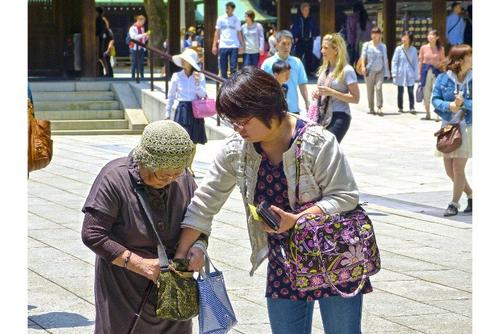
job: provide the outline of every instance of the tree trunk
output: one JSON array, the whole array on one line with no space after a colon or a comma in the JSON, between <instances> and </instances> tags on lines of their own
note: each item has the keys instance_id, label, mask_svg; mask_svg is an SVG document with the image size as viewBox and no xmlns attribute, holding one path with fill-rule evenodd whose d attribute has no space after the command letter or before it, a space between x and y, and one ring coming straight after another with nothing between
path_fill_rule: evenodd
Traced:
<instances>
[{"instance_id":1,"label":"tree trunk","mask_svg":"<svg viewBox=\"0 0 500 334\"><path fill-rule=\"evenodd\" d=\"M144 0L144 7L147 15L148 23L147 21L148 28L151 32L149 43L150 45L158 48L162 48L167 35L167 6L164 0Z\"/></svg>"}]
</instances>

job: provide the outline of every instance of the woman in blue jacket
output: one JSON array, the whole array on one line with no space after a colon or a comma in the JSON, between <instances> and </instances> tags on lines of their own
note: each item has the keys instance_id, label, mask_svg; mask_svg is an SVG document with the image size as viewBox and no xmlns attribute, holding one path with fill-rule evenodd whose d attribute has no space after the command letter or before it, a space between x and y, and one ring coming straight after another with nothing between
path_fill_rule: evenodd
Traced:
<instances>
[{"instance_id":1,"label":"woman in blue jacket","mask_svg":"<svg viewBox=\"0 0 500 334\"><path fill-rule=\"evenodd\" d=\"M392 60L392 75L394 83L398 86L397 100L398 106L398 112L403 112L403 100L404 88L407 87L409 102L409 109L412 114L416 114L414 106L415 105L414 94L414 83L419 79L418 66L418 56L417 49L412 45L413 37L411 32L405 31L402 35L401 40L402 44L396 48Z\"/></svg>"},{"instance_id":2,"label":"woman in blue jacket","mask_svg":"<svg viewBox=\"0 0 500 334\"><path fill-rule=\"evenodd\" d=\"M445 153L437 152L437 156L443 156L445 168L447 174L453 182L453 197L443 216L452 216L457 214L459 209L459 201L464 191L468 198L468 204L464 212L468 213L472 212L472 189L467 181L465 174L465 167L468 159L472 157L472 48L464 44L453 46L450 50L446 67L447 71L439 75L436 80L432 95L432 103L435 108L435 112L443 119L443 127L451 122L460 122L462 137L462 145L456 150L450 153Z\"/></svg>"}]
</instances>

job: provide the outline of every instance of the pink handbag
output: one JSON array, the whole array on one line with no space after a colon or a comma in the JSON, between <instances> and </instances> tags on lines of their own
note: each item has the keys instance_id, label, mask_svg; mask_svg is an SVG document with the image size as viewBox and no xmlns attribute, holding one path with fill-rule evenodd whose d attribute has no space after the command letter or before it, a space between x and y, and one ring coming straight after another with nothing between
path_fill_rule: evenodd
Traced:
<instances>
[{"instance_id":1,"label":"pink handbag","mask_svg":"<svg viewBox=\"0 0 500 334\"><path fill-rule=\"evenodd\" d=\"M193 114L194 118L204 118L214 116L217 112L215 106L215 99L210 99L205 97L197 100L193 100L192 102Z\"/></svg>"}]
</instances>

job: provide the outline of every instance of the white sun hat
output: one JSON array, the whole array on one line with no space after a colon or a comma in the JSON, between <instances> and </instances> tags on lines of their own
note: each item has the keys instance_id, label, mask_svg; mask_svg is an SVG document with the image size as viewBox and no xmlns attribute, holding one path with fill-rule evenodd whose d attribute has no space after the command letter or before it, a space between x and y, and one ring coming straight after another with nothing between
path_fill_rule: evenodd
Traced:
<instances>
[{"instance_id":1,"label":"white sun hat","mask_svg":"<svg viewBox=\"0 0 500 334\"><path fill-rule=\"evenodd\" d=\"M189 63L195 70L200 71L200 68L198 64L198 57L197 52L189 48L186 48L182 53L178 55L174 55L172 58L173 61L177 66L182 67L182 59Z\"/></svg>"}]
</instances>

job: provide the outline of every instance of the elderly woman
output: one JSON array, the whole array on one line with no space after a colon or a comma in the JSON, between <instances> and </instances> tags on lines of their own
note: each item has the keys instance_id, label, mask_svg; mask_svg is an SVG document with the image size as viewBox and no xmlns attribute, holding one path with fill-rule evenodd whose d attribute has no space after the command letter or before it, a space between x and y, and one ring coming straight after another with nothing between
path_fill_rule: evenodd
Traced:
<instances>
[{"instance_id":1,"label":"elderly woman","mask_svg":"<svg viewBox=\"0 0 500 334\"><path fill-rule=\"evenodd\" d=\"M96 310L95 333L126 333L140 304L149 281L156 281L159 274L159 262L157 252L157 244L146 215L134 190L137 186L144 186L149 199L154 221L166 248L169 258L173 258L180 233L180 224L196 187L193 177L185 171L193 157L194 146L187 133L181 126L172 121L157 121L146 126L139 145L126 157L116 159L105 165L95 180L82 210L85 214L82 230L82 239L86 246L96 253L95 272L95 300ZM191 321L166 321L155 316L156 287L148 298L136 328L136 333L191 333L192 327ZM202 251L197 247L204 247L206 238L201 237L186 257L203 258Z\"/></svg>"},{"instance_id":2,"label":"elderly woman","mask_svg":"<svg viewBox=\"0 0 500 334\"><path fill-rule=\"evenodd\" d=\"M254 67L245 67L223 83L219 92L216 105L218 113L232 124L237 133L230 137L215 157L215 161L201 187L196 191L182 224L183 230L176 257L185 257L193 244L202 234L210 234L213 217L221 208L236 184L240 187L247 216L247 223L252 250L251 261L252 265L251 276L265 259L269 259L266 295L272 333L311 333L314 302L319 301L325 333L348 334L361 333L362 293L347 299L342 298L329 288L306 292L299 292L286 273L280 249L281 241L289 248L289 231L295 224L298 217L307 212L332 214L352 210L357 206L359 194L354 178L346 159L335 137L327 130L316 124L310 124L286 112L288 108L281 86L272 76ZM255 220L251 214L253 208L264 201L270 202L272 211L280 217L281 224L277 233ZM297 189L295 149L300 138L302 142L299 183ZM367 293L373 289L368 281L362 292ZM351 284L345 287L346 292L357 288L357 284ZM299 209L306 204L313 204L310 208L303 210Z\"/></svg>"}]
</instances>

